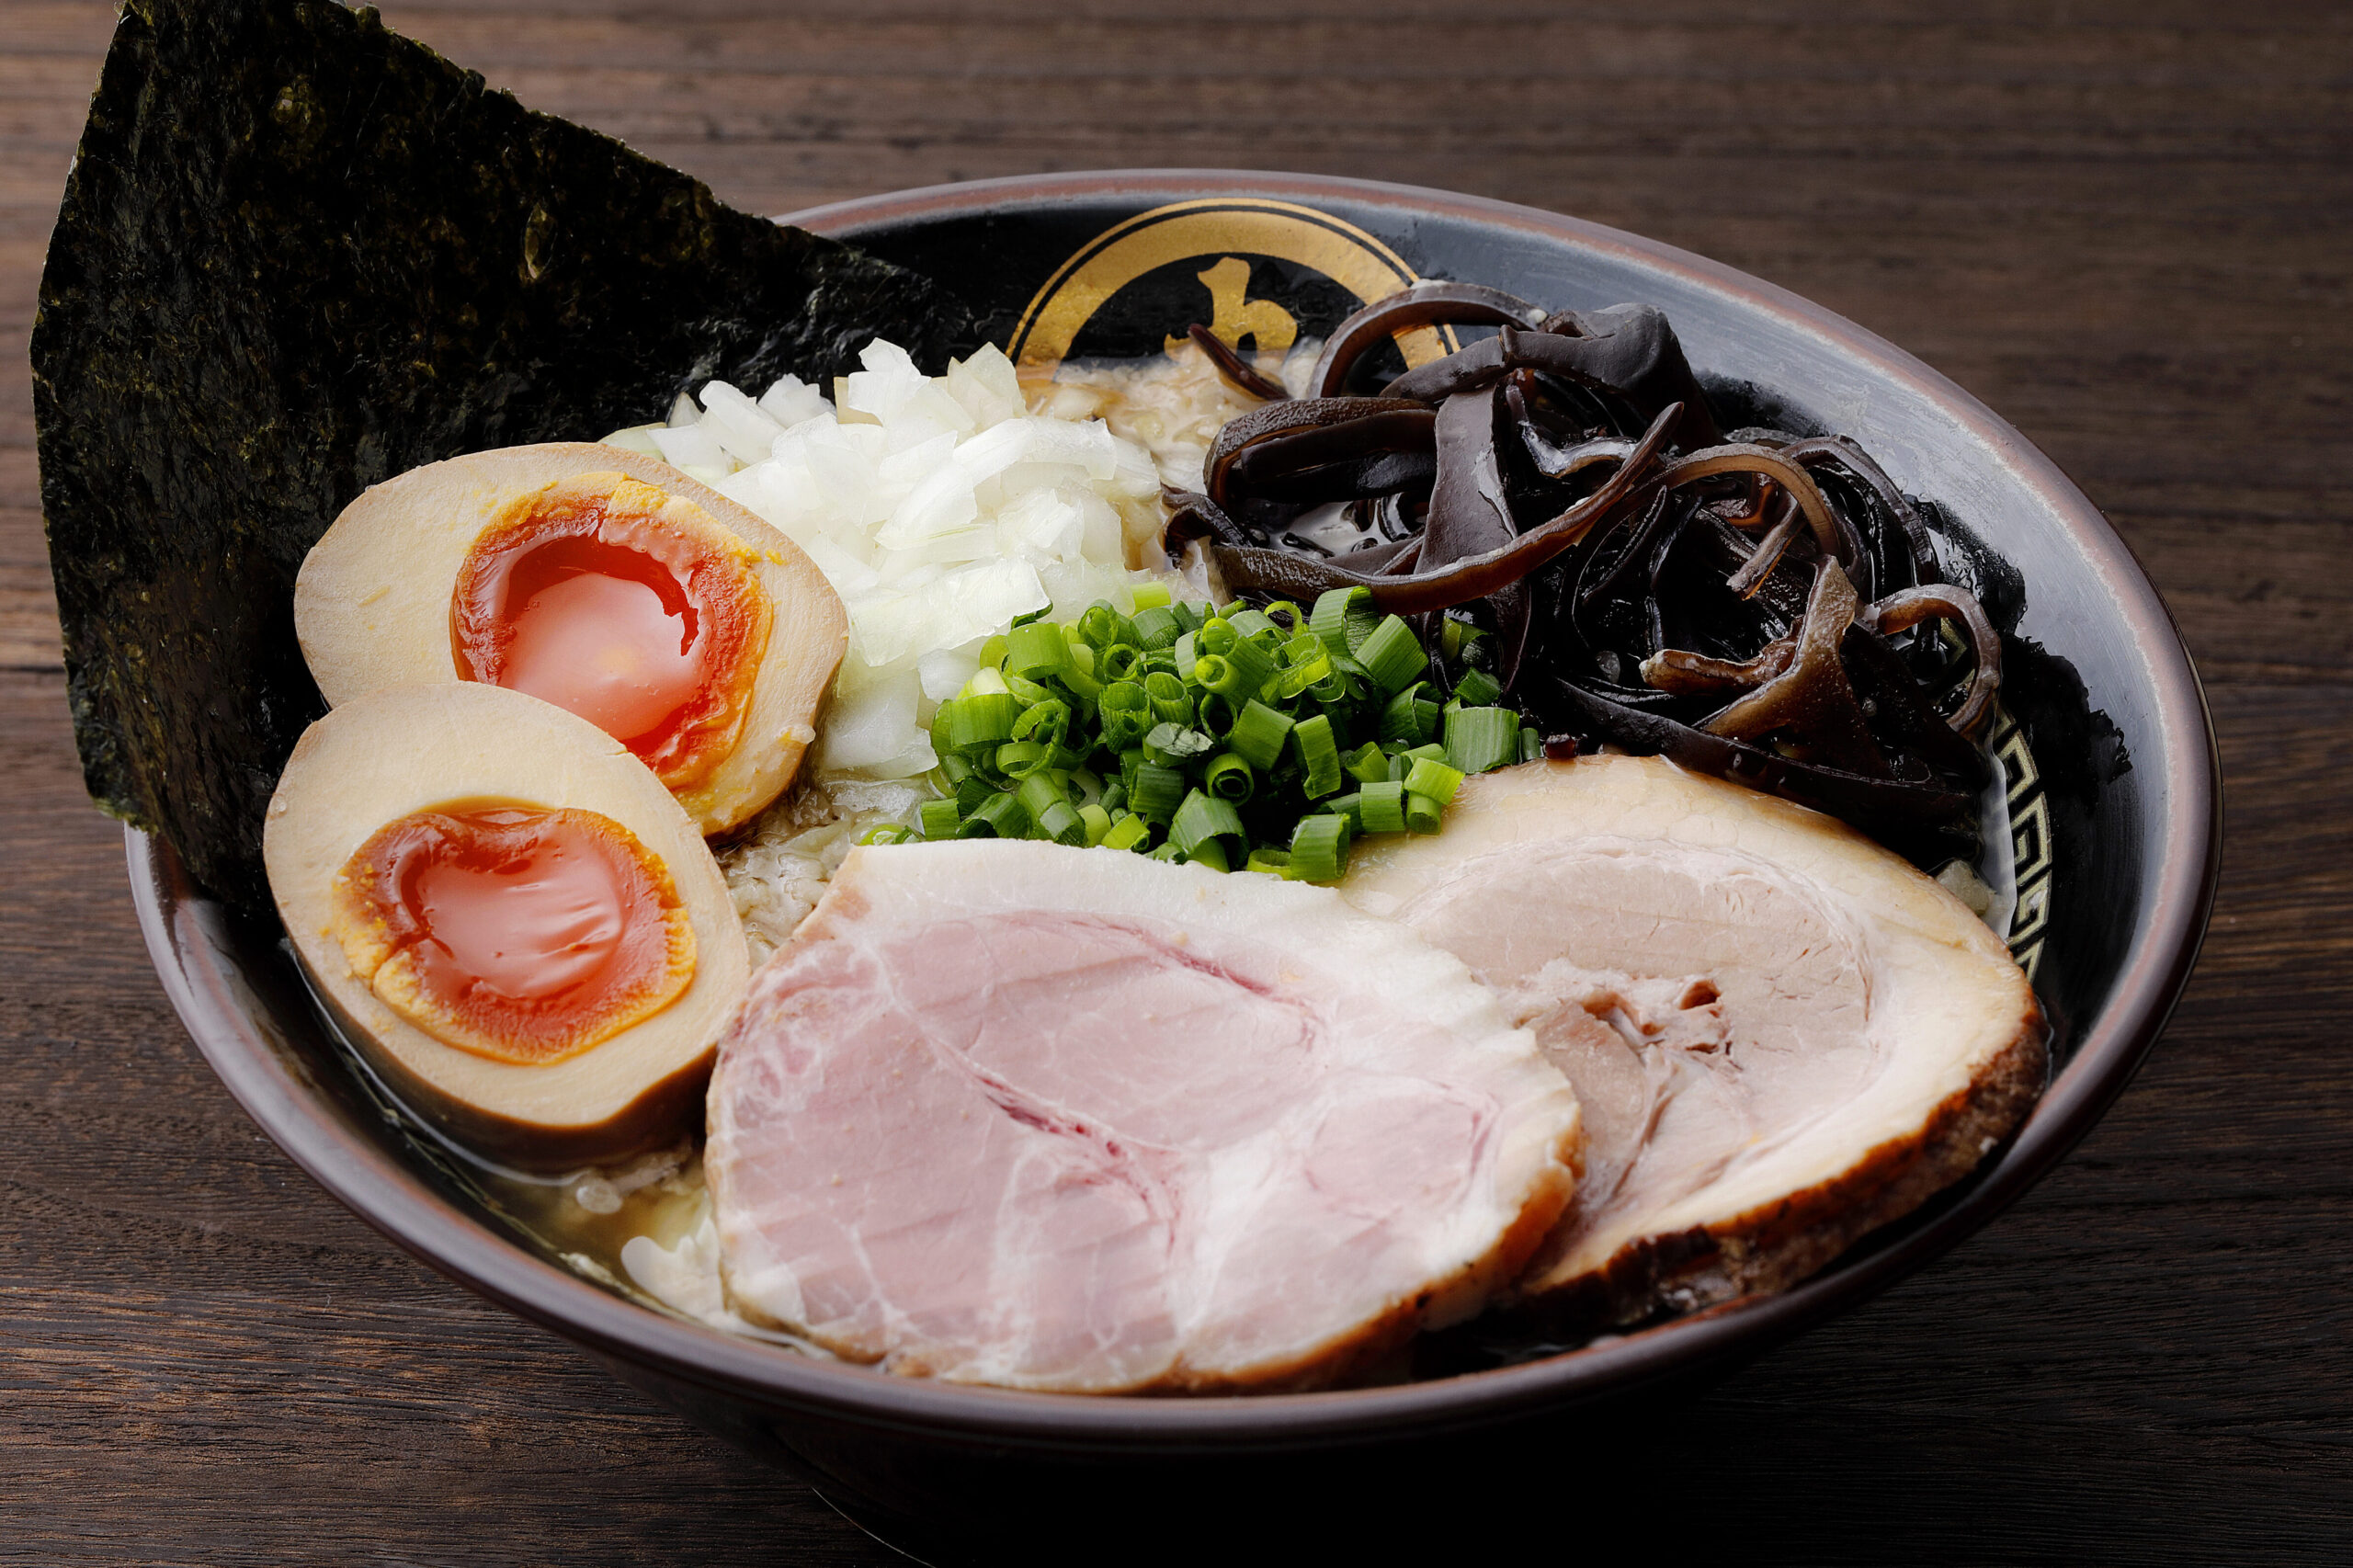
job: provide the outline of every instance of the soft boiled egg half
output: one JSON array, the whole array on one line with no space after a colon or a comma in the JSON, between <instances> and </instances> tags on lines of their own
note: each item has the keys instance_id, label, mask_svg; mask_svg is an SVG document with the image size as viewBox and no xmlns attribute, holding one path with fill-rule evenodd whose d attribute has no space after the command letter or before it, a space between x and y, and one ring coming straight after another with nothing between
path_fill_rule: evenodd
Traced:
<instances>
[{"instance_id":1,"label":"soft boiled egg half","mask_svg":"<svg viewBox=\"0 0 2353 1568\"><path fill-rule=\"evenodd\" d=\"M544 699L597 726L652 770L706 836L731 831L775 800L793 778L847 643L847 619L838 597L801 549L753 514L661 461L597 443L560 443L489 450L424 466L370 488L345 510L303 562L294 593L298 638L323 694L334 707L389 687L458 681L505 687Z\"/></svg>"},{"instance_id":2,"label":"soft boiled egg half","mask_svg":"<svg viewBox=\"0 0 2353 1568\"><path fill-rule=\"evenodd\" d=\"M278 910L314 986L350 1040L403 1101L463 1144L521 1167L559 1170L620 1158L679 1137L698 1122L716 1039L745 992L748 950L719 869L684 807L634 753L586 720L521 692L485 683L449 682L377 691L341 704L305 732L282 774L265 824L265 861Z\"/></svg>"}]
</instances>

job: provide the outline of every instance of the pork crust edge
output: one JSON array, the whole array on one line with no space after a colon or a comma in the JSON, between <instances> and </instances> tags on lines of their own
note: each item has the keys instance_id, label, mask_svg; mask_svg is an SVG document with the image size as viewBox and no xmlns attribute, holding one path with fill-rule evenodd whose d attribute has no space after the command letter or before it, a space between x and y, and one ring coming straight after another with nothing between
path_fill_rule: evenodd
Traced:
<instances>
[{"instance_id":1,"label":"pork crust edge","mask_svg":"<svg viewBox=\"0 0 2353 1568\"><path fill-rule=\"evenodd\" d=\"M1907 1215L1971 1172L2020 1125L2047 1085L2047 1030L2040 1005L2031 1001L2016 1032L1961 1089L1938 1105L1914 1134L1883 1141L1838 1176L1708 1225L1639 1238L1621 1246L1602 1267L1554 1285L1531 1290L1523 1280L1514 1304L1543 1320L1551 1332L1597 1333L1627 1326L1662 1313L1682 1314L1724 1304L1740 1297L1782 1290L1819 1271L1869 1233Z\"/></svg>"}]
</instances>

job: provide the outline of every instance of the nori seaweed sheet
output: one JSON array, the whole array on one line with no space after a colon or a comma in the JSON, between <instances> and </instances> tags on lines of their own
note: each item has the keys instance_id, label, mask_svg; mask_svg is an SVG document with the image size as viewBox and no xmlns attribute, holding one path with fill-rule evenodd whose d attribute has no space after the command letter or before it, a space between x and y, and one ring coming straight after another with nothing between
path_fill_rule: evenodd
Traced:
<instances>
[{"instance_id":1,"label":"nori seaweed sheet","mask_svg":"<svg viewBox=\"0 0 2353 1568\"><path fill-rule=\"evenodd\" d=\"M49 251L32 342L38 455L74 716L89 790L104 809L169 838L200 882L236 905L268 907L258 846L265 806L293 741L324 709L293 636L290 587L302 558L341 508L369 485L418 464L487 447L585 437L665 415L679 389L716 375L757 392L787 369L813 379L852 369L856 348L880 334L933 366L964 342L968 312L929 280L832 242L724 207L703 185L588 129L526 109L472 73L329 0L131 0L121 11Z\"/></svg>"}]
</instances>

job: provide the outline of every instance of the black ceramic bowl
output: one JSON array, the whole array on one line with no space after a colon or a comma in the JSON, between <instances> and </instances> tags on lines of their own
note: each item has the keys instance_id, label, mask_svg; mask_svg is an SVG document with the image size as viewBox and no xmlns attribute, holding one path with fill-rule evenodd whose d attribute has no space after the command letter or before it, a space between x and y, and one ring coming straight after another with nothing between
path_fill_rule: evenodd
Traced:
<instances>
[{"instance_id":1,"label":"black ceramic bowl","mask_svg":"<svg viewBox=\"0 0 2353 1568\"><path fill-rule=\"evenodd\" d=\"M1493 283L1556 309L1641 301L1664 308L1730 426L1764 421L1856 437L1910 494L1932 503L1948 560L1981 593L2006 635L2006 739L2021 902L2012 947L2033 975L2056 1028L2054 1080L2020 1133L1968 1183L1796 1289L1521 1364L1392 1387L1248 1399L1086 1399L937 1385L805 1358L653 1311L563 1267L479 1202L462 1176L390 1121L323 1028L272 928L242 923L194 891L168 849L132 834L130 868L146 937L175 1005L216 1072L278 1142L345 1203L439 1270L587 1348L623 1379L714 1430L769 1455L885 1536L942 1561L1004 1551L1046 1556L1082 1515L1143 1510L1156 1524L1110 1555L1131 1562L1200 1526L1220 1535L1242 1496L1300 1497L1344 1474L1352 1494L1411 1476L1423 1498L1434 1474L1488 1463L1497 1438L1593 1429L1597 1407L1656 1401L1859 1302L1981 1227L2052 1165L2111 1103L2152 1044L2188 975L2209 913L2219 844L2215 756L2194 670L2158 597L2099 513L2041 454L1961 389L1881 339L1780 290L1666 246L1549 213L1424 190L1298 176L1178 172L1081 175L951 186L827 207L794 218L947 279L972 304L989 337L1029 358L1150 352L1191 320L1246 321L1265 335L1323 334L1358 303L1423 276Z\"/></svg>"}]
</instances>

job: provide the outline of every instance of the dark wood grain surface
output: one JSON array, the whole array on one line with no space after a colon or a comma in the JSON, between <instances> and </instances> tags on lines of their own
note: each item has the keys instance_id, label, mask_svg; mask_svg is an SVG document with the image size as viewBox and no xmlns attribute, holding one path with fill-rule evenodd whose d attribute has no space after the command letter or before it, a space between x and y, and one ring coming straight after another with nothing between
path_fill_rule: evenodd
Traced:
<instances>
[{"instance_id":1,"label":"dark wood grain surface","mask_svg":"<svg viewBox=\"0 0 2353 1568\"><path fill-rule=\"evenodd\" d=\"M540 107L604 128L766 212L917 184L1026 171L1127 165L1287 167L1450 187L1579 215L1688 247L1813 297L1924 357L2019 426L2102 506L2169 599L2209 686L2228 785L2222 894L2199 974L2151 1065L2079 1152L1995 1226L1893 1294L1755 1366L1654 1437L1666 1545L1722 1537L1758 1560L1803 1562L2342 1562L2353 1557L2353 17L2346 6L2120 0L1997 4L1683 0L1558 6L1462 0L878 0L804 6L746 0L397 0L386 17ZM38 271L112 11L88 0L0 0L0 1562L870 1563L892 1559L815 1499L654 1409L572 1350L415 1265L319 1191L247 1122L184 1037L139 946L115 826L85 805L69 735L38 507L26 355ZM1564 1478L1560 1498L1465 1499L1463 1549L1561 1504L1586 1509Z\"/></svg>"}]
</instances>

